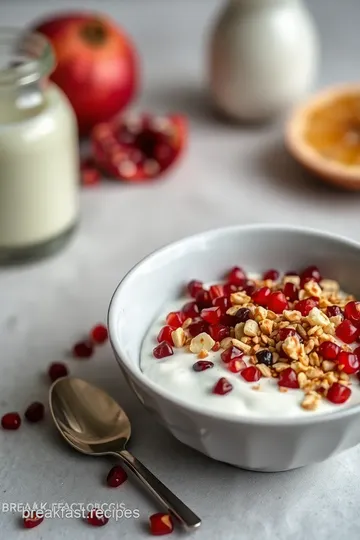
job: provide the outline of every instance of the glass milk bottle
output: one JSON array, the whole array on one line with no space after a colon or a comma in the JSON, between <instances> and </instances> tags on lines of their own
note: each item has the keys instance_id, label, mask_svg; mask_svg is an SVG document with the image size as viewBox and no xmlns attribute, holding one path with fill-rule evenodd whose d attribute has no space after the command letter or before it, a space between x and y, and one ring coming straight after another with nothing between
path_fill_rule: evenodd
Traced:
<instances>
[{"instance_id":1,"label":"glass milk bottle","mask_svg":"<svg viewBox=\"0 0 360 540\"><path fill-rule=\"evenodd\" d=\"M235 119L249 121L266 120L281 112L304 96L312 85L316 72L318 57L318 42L316 30L307 9L302 0L229 0L216 23L210 41L209 78L210 90L214 106L227 115Z\"/></svg>"},{"instance_id":2,"label":"glass milk bottle","mask_svg":"<svg viewBox=\"0 0 360 540\"><path fill-rule=\"evenodd\" d=\"M64 245L71 235L78 220L79 165L77 127L72 108L60 89L48 81L48 76L55 65L51 47L43 36L35 34L25 34L18 31L0 28L0 263L24 261L44 256L57 250Z\"/></svg>"}]
</instances>

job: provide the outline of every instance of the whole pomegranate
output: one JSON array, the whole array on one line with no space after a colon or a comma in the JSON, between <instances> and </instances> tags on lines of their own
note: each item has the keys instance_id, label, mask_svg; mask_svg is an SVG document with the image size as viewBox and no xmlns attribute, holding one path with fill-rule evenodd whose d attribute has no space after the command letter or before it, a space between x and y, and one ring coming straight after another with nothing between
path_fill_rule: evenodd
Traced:
<instances>
[{"instance_id":1,"label":"whole pomegranate","mask_svg":"<svg viewBox=\"0 0 360 540\"><path fill-rule=\"evenodd\" d=\"M56 54L57 66L51 78L66 94L74 109L78 120L80 135L87 135L94 125L109 119L121 111L134 97L137 91L139 83L139 68L138 57L135 47L125 33L106 17L98 14L80 13L64 13L41 21L35 25L35 30L45 35L51 43Z\"/></svg>"}]
</instances>

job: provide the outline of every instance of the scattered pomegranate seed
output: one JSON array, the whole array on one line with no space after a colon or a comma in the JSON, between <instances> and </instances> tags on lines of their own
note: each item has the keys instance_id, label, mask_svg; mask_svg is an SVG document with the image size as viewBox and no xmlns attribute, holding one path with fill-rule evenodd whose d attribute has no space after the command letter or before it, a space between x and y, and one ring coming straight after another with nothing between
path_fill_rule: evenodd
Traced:
<instances>
[{"instance_id":1,"label":"scattered pomegranate seed","mask_svg":"<svg viewBox=\"0 0 360 540\"><path fill-rule=\"evenodd\" d=\"M359 336L359 334L360 330L355 326L354 326L350 320L345 319L336 329L336 336L344 342L344 343L349 344L354 342Z\"/></svg>"},{"instance_id":2,"label":"scattered pomegranate seed","mask_svg":"<svg viewBox=\"0 0 360 540\"><path fill-rule=\"evenodd\" d=\"M222 297L218 297L213 300L213 305L218 307L221 309L221 313L224 314L225 314L227 310L231 307L231 303L228 297L226 296L220 296Z\"/></svg>"},{"instance_id":3,"label":"scattered pomegranate seed","mask_svg":"<svg viewBox=\"0 0 360 540\"><path fill-rule=\"evenodd\" d=\"M214 307L206 308L201 311L201 318L210 324L214 325L215 324L219 323L221 315L221 310L219 307L215 306Z\"/></svg>"},{"instance_id":4,"label":"scattered pomegranate seed","mask_svg":"<svg viewBox=\"0 0 360 540\"><path fill-rule=\"evenodd\" d=\"M261 306L266 306L267 304L268 299L270 295L271 291L268 287L263 287L259 289L258 289L252 294L252 298L253 302Z\"/></svg>"},{"instance_id":5,"label":"scattered pomegranate seed","mask_svg":"<svg viewBox=\"0 0 360 540\"><path fill-rule=\"evenodd\" d=\"M201 281L195 280L193 280L188 283L187 288L190 295L191 296L194 298L196 298L197 293L203 290L203 284Z\"/></svg>"},{"instance_id":6,"label":"scattered pomegranate seed","mask_svg":"<svg viewBox=\"0 0 360 540\"><path fill-rule=\"evenodd\" d=\"M200 310L211 307L212 305L212 301L210 297L209 292L203 290L198 292L195 299L198 306Z\"/></svg>"},{"instance_id":7,"label":"scattered pomegranate seed","mask_svg":"<svg viewBox=\"0 0 360 540\"><path fill-rule=\"evenodd\" d=\"M90 333L90 337L93 343L98 344L102 344L106 342L108 338L108 332L107 328L103 325L102 324L98 324L94 327L93 327Z\"/></svg>"},{"instance_id":8,"label":"scattered pomegranate seed","mask_svg":"<svg viewBox=\"0 0 360 540\"><path fill-rule=\"evenodd\" d=\"M246 322L251 316L251 313L249 309L247 308L241 308L236 312L235 316L237 320L238 323L242 322Z\"/></svg>"},{"instance_id":9,"label":"scattered pomegranate seed","mask_svg":"<svg viewBox=\"0 0 360 540\"><path fill-rule=\"evenodd\" d=\"M193 364L193 366L192 366L194 371L199 372L204 371L213 367L215 367L214 366L213 362L204 360L200 360Z\"/></svg>"},{"instance_id":10,"label":"scattered pomegranate seed","mask_svg":"<svg viewBox=\"0 0 360 540\"><path fill-rule=\"evenodd\" d=\"M182 313L184 314L186 318L197 318L199 315L199 309L195 301L194 302L190 302L184 305L182 309Z\"/></svg>"},{"instance_id":11,"label":"scattered pomegranate seed","mask_svg":"<svg viewBox=\"0 0 360 540\"><path fill-rule=\"evenodd\" d=\"M224 395L232 391L233 387L231 383L224 377L223 377L218 380L213 389L213 393L216 394L220 395Z\"/></svg>"},{"instance_id":12,"label":"scattered pomegranate seed","mask_svg":"<svg viewBox=\"0 0 360 540\"><path fill-rule=\"evenodd\" d=\"M333 403L337 404L341 404L346 402L350 397L351 393L351 389L345 386L338 383L333 383L331 387L329 389L327 393L327 399Z\"/></svg>"},{"instance_id":13,"label":"scattered pomegranate seed","mask_svg":"<svg viewBox=\"0 0 360 540\"><path fill-rule=\"evenodd\" d=\"M164 341L168 343L169 343L169 345L173 346L172 333L175 329L176 328L166 325L160 331L157 337L157 341L160 343Z\"/></svg>"},{"instance_id":14,"label":"scattered pomegranate seed","mask_svg":"<svg viewBox=\"0 0 360 540\"><path fill-rule=\"evenodd\" d=\"M106 517L103 512L100 508L94 508L88 513L87 517L87 521L91 526L100 527L101 527L107 524L109 520L110 519Z\"/></svg>"},{"instance_id":15,"label":"scattered pomegranate seed","mask_svg":"<svg viewBox=\"0 0 360 540\"><path fill-rule=\"evenodd\" d=\"M332 361L336 360L342 348L335 343L328 341L324 341L320 346L318 351L320 355L323 359L328 360L332 360Z\"/></svg>"},{"instance_id":16,"label":"scattered pomegranate seed","mask_svg":"<svg viewBox=\"0 0 360 540\"><path fill-rule=\"evenodd\" d=\"M234 292L236 292L238 291L238 287L235 285L231 283L225 283L223 287L224 295L229 296Z\"/></svg>"},{"instance_id":17,"label":"scattered pomegranate seed","mask_svg":"<svg viewBox=\"0 0 360 540\"><path fill-rule=\"evenodd\" d=\"M280 328L277 334L279 341L286 341L284 340L288 337L297 335L297 333L295 329L291 328Z\"/></svg>"},{"instance_id":18,"label":"scattered pomegranate seed","mask_svg":"<svg viewBox=\"0 0 360 540\"><path fill-rule=\"evenodd\" d=\"M289 282L284 285L283 293L284 292L285 297L289 300L293 302L293 301L298 300L298 295L299 291L297 287L292 283Z\"/></svg>"},{"instance_id":19,"label":"scattered pomegranate seed","mask_svg":"<svg viewBox=\"0 0 360 540\"><path fill-rule=\"evenodd\" d=\"M319 267L314 266L310 266L306 268L301 272L300 276L302 279L309 278L319 282L322 280L322 277L318 268Z\"/></svg>"},{"instance_id":20,"label":"scattered pomegranate seed","mask_svg":"<svg viewBox=\"0 0 360 540\"><path fill-rule=\"evenodd\" d=\"M212 301L216 299L217 298L224 296L224 292L223 287L222 285L214 285L210 287L209 291L209 295Z\"/></svg>"},{"instance_id":21,"label":"scattered pomegranate seed","mask_svg":"<svg viewBox=\"0 0 360 540\"><path fill-rule=\"evenodd\" d=\"M114 487L112 488L118 487L122 484L127 480L127 474L124 469L120 466L115 466L113 467L112 467L107 476L106 482L109 487Z\"/></svg>"},{"instance_id":22,"label":"scattered pomegranate seed","mask_svg":"<svg viewBox=\"0 0 360 540\"><path fill-rule=\"evenodd\" d=\"M229 370L230 371L234 373L238 373L246 368L246 364L245 363L242 359L234 358L227 363L227 367Z\"/></svg>"},{"instance_id":23,"label":"scattered pomegranate seed","mask_svg":"<svg viewBox=\"0 0 360 540\"><path fill-rule=\"evenodd\" d=\"M326 313L328 317L332 317L340 315L343 317L344 317L344 315L343 310L338 306L334 305L332 306L328 306L326 310Z\"/></svg>"},{"instance_id":24,"label":"scattered pomegranate seed","mask_svg":"<svg viewBox=\"0 0 360 540\"><path fill-rule=\"evenodd\" d=\"M16 412L9 412L4 415L1 419L1 425L3 429L8 430L18 430L21 424L21 420L20 415Z\"/></svg>"},{"instance_id":25,"label":"scattered pomegranate seed","mask_svg":"<svg viewBox=\"0 0 360 540\"><path fill-rule=\"evenodd\" d=\"M174 527L172 519L169 514L161 513L157 513L150 516L149 520L150 524L150 531L152 535L164 535L169 534L173 531Z\"/></svg>"},{"instance_id":26,"label":"scattered pomegranate seed","mask_svg":"<svg viewBox=\"0 0 360 540\"><path fill-rule=\"evenodd\" d=\"M94 160L90 158L86 158L81 161L80 170L81 184L85 186L92 186L96 185L100 182L101 176L100 172L96 166Z\"/></svg>"},{"instance_id":27,"label":"scattered pomegranate seed","mask_svg":"<svg viewBox=\"0 0 360 540\"><path fill-rule=\"evenodd\" d=\"M23 522L24 528L29 529L35 528L36 527L41 524L44 520L44 516L42 512L37 511L33 511L30 515L23 518Z\"/></svg>"},{"instance_id":28,"label":"scattered pomegranate seed","mask_svg":"<svg viewBox=\"0 0 360 540\"><path fill-rule=\"evenodd\" d=\"M89 358L93 355L94 349L93 344L89 341L81 341L79 342L78 342L73 346L72 353L75 358L84 359Z\"/></svg>"},{"instance_id":29,"label":"scattered pomegranate seed","mask_svg":"<svg viewBox=\"0 0 360 540\"><path fill-rule=\"evenodd\" d=\"M221 358L224 363L228 363L234 359L238 360L242 358L244 354L239 348L233 346L228 348L221 353Z\"/></svg>"},{"instance_id":30,"label":"scattered pomegranate seed","mask_svg":"<svg viewBox=\"0 0 360 540\"><path fill-rule=\"evenodd\" d=\"M216 341L221 341L225 338L229 336L230 333L229 328L223 325L220 324L210 325L209 330L210 336Z\"/></svg>"},{"instance_id":31,"label":"scattered pomegranate seed","mask_svg":"<svg viewBox=\"0 0 360 540\"><path fill-rule=\"evenodd\" d=\"M269 309L276 313L281 313L286 309L288 308L288 303L285 296L283 292L279 291L278 291L271 293L267 301L267 305Z\"/></svg>"},{"instance_id":32,"label":"scattered pomegranate seed","mask_svg":"<svg viewBox=\"0 0 360 540\"><path fill-rule=\"evenodd\" d=\"M166 341L162 341L158 346L153 349L153 356L158 359L160 359L173 355L173 350L171 346Z\"/></svg>"},{"instance_id":33,"label":"scattered pomegranate seed","mask_svg":"<svg viewBox=\"0 0 360 540\"><path fill-rule=\"evenodd\" d=\"M345 351L341 351L338 356L336 360L339 365L339 369L342 365L342 371L349 375L354 374L358 372L360 368L360 362L359 358L357 354Z\"/></svg>"},{"instance_id":34,"label":"scattered pomegranate seed","mask_svg":"<svg viewBox=\"0 0 360 540\"><path fill-rule=\"evenodd\" d=\"M353 324L358 325L359 325L360 321L360 302L358 301L354 301L347 303L344 309L345 315L345 317L349 319Z\"/></svg>"},{"instance_id":35,"label":"scattered pomegranate seed","mask_svg":"<svg viewBox=\"0 0 360 540\"><path fill-rule=\"evenodd\" d=\"M25 412L25 417L29 422L34 423L41 421L44 417L45 411L44 405L42 403L38 402L33 402L33 403L29 405Z\"/></svg>"},{"instance_id":36,"label":"scattered pomegranate seed","mask_svg":"<svg viewBox=\"0 0 360 540\"><path fill-rule=\"evenodd\" d=\"M258 381L261 377L261 373L259 369L255 366L249 366L242 370L240 374L247 382L254 382Z\"/></svg>"},{"instance_id":37,"label":"scattered pomegranate seed","mask_svg":"<svg viewBox=\"0 0 360 540\"><path fill-rule=\"evenodd\" d=\"M360 346L356 348L353 352L354 354L359 355L360 355Z\"/></svg>"},{"instance_id":38,"label":"scattered pomegranate seed","mask_svg":"<svg viewBox=\"0 0 360 540\"><path fill-rule=\"evenodd\" d=\"M220 319L220 324L224 325L228 327L235 327L238 322L239 322L237 318L234 316L226 314L223 314Z\"/></svg>"},{"instance_id":39,"label":"scattered pomegranate seed","mask_svg":"<svg viewBox=\"0 0 360 540\"><path fill-rule=\"evenodd\" d=\"M281 387L292 388L294 389L299 388L296 372L290 367L284 370L285 371L280 372L279 377L278 385Z\"/></svg>"},{"instance_id":40,"label":"scattered pomegranate seed","mask_svg":"<svg viewBox=\"0 0 360 540\"><path fill-rule=\"evenodd\" d=\"M254 282L250 281L249 281L243 286L243 290L248 296L252 296L252 295L255 291L256 290L256 286Z\"/></svg>"},{"instance_id":41,"label":"scattered pomegranate seed","mask_svg":"<svg viewBox=\"0 0 360 540\"><path fill-rule=\"evenodd\" d=\"M176 329L182 326L183 322L185 321L187 317L181 312L177 312L170 312L167 317L166 320L167 325L174 327Z\"/></svg>"},{"instance_id":42,"label":"scattered pomegranate seed","mask_svg":"<svg viewBox=\"0 0 360 540\"><path fill-rule=\"evenodd\" d=\"M49 366L48 373L51 381L53 382L58 379L64 377L68 376L68 369L66 365L62 363L58 362L54 362Z\"/></svg>"},{"instance_id":43,"label":"scattered pomegranate seed","mask_svg":"<svg viewBox=\"0 0 360 540\"><path fill-rule=\"evenodd\" d=\"M190 324L188 328L189 332L192 337L196 337L199 334L204 332L208 333L209 324L202 320L198 320Z\"/></svg>"},{"instance_id":44,"label":"scattered pomegranate seed","mask_svg":"<svg viewBox=\"0 0 360 540\"><path fill-rule=\"evenodd\" d=\"M227 277L227 279L228 283L233 284L237 286L241 286L245 284L246 280L246 275L242 268L237 267L233 267L230 271Z\"/></svg>"},{"instance_id":45,"label":"scattered pomegranate seed","mask_svg":"<svg viewBox=\"0 0 360 540\"><path fill-rule=\"evenodd\" d=\"M270 280L274 281L278 280L280 274L279 273L276 269L271 269L264 272L263 276L263 280Z\"/></svg>"},{"instance_id":46,"label":"scattered pomegranate seed","mask_svg":"<svg viewBox=\"0 0 360 540\"><path fill-rule=\"evenodd\" d=\"M319 302L315 297L311 297L297 302L294 306L294 310L300 311L303 316L307 316L314 307L318 307Z\"/></svg>"}]
</instances>

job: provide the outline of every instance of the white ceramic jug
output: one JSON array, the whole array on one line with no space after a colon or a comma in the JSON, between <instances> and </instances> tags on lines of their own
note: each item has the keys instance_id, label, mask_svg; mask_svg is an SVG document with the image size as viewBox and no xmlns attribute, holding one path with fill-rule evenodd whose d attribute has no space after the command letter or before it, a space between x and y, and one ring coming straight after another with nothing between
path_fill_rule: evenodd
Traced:
<instances>
[{"instance_id":1,"label":"white ceramic jug","mask_svg":"<svg viewBox=\"0 0 360 540\"><path fill-rule=\"evenodd\" d=\"M268 119L295 103L311 88L316 72L318 60L318 42L317 33L307 9L301 0L228 0L228 4L220 15L212 34L210 45L210 90L215 106L227 115L236 119L248 121L256 121Z\"/></svg>"}]
</instances>

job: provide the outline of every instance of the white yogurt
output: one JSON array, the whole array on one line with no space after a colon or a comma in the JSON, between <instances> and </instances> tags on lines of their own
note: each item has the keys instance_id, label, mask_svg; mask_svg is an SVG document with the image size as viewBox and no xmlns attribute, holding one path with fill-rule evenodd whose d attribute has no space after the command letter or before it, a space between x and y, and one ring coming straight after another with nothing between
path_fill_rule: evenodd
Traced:
<instances>
[{"instance_id":1,"label":"white yogurt","mask_svg":"<svg viewBox=\"0 0 360 540\"><path fill-rule=\"evenodd\" d=\"M220 358L222 350L215 352L211 351L206 359L214 362L214 367L201 372L195 372L192 367L194 363L198 361L198 356L183 349L173 348L174 352L173 356L159 360L154 357L152 352L158 343L156 338L160 330L166 323L165 318L170 311L178 311L190 299L184 298L175 302L169 303L150 327L143 341L140 360L140 365L143 372L147 377L174 395L190 404L199 405L207 412L223 411L243 417L294 418L327 413L352 406L360 403L360 386L357 378L353 376L352 393L350 398L344 405L335 405L322 398L319 406L316 410L308 411L299 406L304 398L304 392L299 389L290 389L285 393L280 392L276 379L261 378L257 383L248 383L238 374L234 374L230 372ZM229 394L221 396L212 393L212 389L220 377L225 377L233 384L233 389ZM255 391L252 387L260 385L260 389Z\"/></svg>"}]
</instances>

